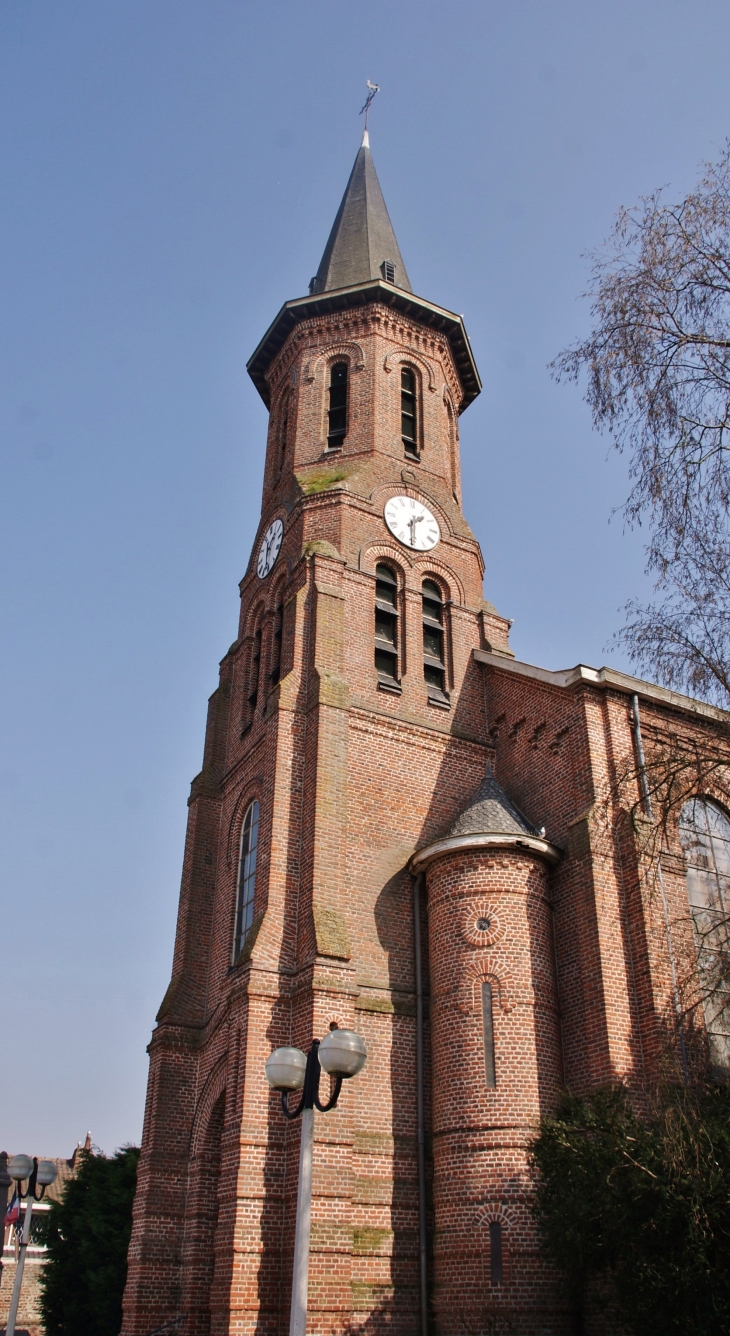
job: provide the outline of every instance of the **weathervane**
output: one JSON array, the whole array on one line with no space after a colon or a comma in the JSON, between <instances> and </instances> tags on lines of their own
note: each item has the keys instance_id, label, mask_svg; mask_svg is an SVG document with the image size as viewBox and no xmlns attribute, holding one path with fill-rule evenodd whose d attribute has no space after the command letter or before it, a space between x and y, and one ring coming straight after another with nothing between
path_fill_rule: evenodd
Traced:
<instances>
[{"instance_id":1,"label":"weathervane","mask_svg":"<svg viewBox=\"0 0 730 1336\"><path fill-rule=\"evenodd\" d=\"M380 91L380 86L367 79L366 84L369 91L367 97L360 114L365 114L365 131L368 131L368 118L370 106L377 92Z\"/></svg>"}]
</instances>

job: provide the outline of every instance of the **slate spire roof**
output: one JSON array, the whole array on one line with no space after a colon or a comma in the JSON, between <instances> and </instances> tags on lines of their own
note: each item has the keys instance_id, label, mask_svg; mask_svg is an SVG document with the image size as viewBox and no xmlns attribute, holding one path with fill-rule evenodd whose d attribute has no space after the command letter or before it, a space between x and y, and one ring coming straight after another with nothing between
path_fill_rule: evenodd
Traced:
<instances>
[{"instance_id":1,"label":"slate spire roof","mask_svg":"<svg viewBox=\"0 0 730 1336\"><path fill-rule=\"evenodd\" d=\"M376 279L383 279L408 292L412 290L378 180L369 146L369 136L366 130L316 276L310 284L310 292L315 294L367 282ZM393 264L394 272L392 279L384 266L387 261Z\"/></svg>"},{"instance_id":2,"label":"slate spire roof","mask_svg":"<svg viewBox=\"0 0 730 1336\"><path fill-rule=\"evenodd\" d=\"M446 838L461 835L484 834L524 835L544 839L544 830L535 828L519 810L493 776L490 763L482 784L450 829Z\"/></svg>"}]
</instances>

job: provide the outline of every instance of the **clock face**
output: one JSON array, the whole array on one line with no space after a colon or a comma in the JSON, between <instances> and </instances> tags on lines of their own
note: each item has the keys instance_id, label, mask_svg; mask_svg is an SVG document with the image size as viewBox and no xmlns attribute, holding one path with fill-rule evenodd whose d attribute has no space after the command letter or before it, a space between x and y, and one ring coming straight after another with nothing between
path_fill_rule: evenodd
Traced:
<instances>
[{"instance_id":1,"label":"clock face","mask_svg":"<svg viewBox=\"0 0 730 1336\"><path fill-rule=\"evenodd\" d=\"M435 547L440 539L440 527L434 515L418 500L405 496L395 496L388 501L384 510L384 519L389 530L399 541L409 548L420 551L428 551Z\"/></svg>"},{"instance_id":2,"label":"clock face","mask_svg":"<svg viewBox=\"0 0 730 1336\"><path fill-rule=\"evenodd\" d=\"M281 519L277 518L269 526L261 542L258 555L257 566L257 571L259 578L265 578L274 566L281 546L283 535L283 524Z\"/></svg>"}]
</instances>

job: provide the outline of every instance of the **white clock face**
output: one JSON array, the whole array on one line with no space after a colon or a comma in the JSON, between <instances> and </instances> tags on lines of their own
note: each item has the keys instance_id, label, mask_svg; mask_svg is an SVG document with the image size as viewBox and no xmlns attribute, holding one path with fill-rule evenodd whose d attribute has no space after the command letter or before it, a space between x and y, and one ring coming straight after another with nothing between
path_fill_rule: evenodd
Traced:
<instances>
[{"instance_id":1,"label":"white clock face","mask_svg":"<svg viewBox=\"0 0 730 1336\"><path fill-rule=\"evenodd\" d=\"M434 515L418 500L405 496L395 496L388 501L383 512L386 524L391 533L402 543L409 548L420 551L428 551L435 547L440 539L440 528Z\"/></svg>"},{"instance_id":2,"label":"white clock face","mask_svg":"<svg viewBox=\"0 0 730 1336\"><path fill-rule=\"evenodd\" d=\"M258 555L257 570L259 578L265 578L274 566L281 546L283 535L283 523L278 517L269 526L261 542Z\"/></svg>"}]
</instances>

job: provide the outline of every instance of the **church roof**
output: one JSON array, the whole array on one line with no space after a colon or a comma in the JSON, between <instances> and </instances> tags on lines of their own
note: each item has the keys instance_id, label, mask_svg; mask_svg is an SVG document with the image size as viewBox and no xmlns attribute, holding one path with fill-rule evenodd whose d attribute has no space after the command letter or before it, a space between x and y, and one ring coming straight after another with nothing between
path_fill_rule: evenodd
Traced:
<instances>
[{"instance_id":1,"label":"church roof","mask_svg":"<svg viewBox=\"0 0 730 1336\"><path fill-rule=\"evenodd\" d=\"M479 788L450 829L447 838L464 835L481 834L526 835L544 839L544 830L539 830L530 823L493 776L491 766L488 765L486 775Z\"/></svg>"},{"instance_id":2,"label":"church roof","mask_svg":"<svg viewBox=\"0 0 730 1336\"><path fill-rule=\"evenodd\" d=\"M412 290L376 173L369 145L369 137L366 129L316 275L310 286L311 293L321 293L382 278L407 292ZM392 277L384 267L387 262L393 266Z\"/></svg>"}]
</instances>

